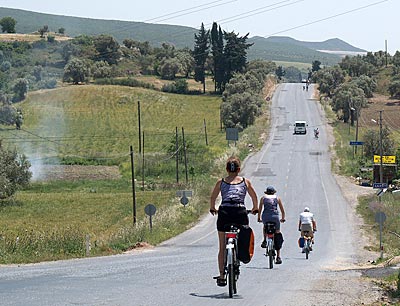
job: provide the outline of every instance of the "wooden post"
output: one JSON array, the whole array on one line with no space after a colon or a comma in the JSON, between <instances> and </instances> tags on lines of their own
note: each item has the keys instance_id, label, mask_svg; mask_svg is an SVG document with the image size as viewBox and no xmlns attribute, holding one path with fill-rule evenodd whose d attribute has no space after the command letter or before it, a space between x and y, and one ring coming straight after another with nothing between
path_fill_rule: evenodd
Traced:
<instances>
[{"instance_id":1,"label":"wooden post","mask_svg":"<svg viewBox=\"0 0 400 306\"><path fill-rule=\"evenodd\" d=\"M134 157L133 148L134 147L130 146L131 165L132 181L132 185L133 203L133 225L135 225L136 221L136 205L135 188L134 170Z\"/></svg>"}]
</instances>

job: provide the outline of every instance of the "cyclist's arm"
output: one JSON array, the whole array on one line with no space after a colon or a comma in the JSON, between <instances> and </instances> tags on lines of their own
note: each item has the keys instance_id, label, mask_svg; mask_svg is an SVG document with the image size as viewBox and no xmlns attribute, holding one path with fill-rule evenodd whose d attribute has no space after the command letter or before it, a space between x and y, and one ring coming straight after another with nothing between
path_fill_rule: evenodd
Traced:
<instances>
[{"instance_id":1,"label":"cyclist's arm","mask_svg":"<svg viewBox=\"0 0 400 306\"><path fill-rule=\"evenodd\" d=\"M313 227L313 231L316 231L317 228L316 223L316 222L313 218L312 223Z\"/></svg>"},{"instance_id":2,"label":"cyclist's arm","mask_svg":"<svg viewBox=\"0 0 400 306\"><path fill-rule=\"evenodd\" d=\"M253 207L252 208L252 213L255 214L255 213L258 209L258 202L257 195L251 183L248 179L244 179L246 180L247 189L250 196L252 200Z\"/></svg>"},{"instance_id":3,"label":"cyclist's arm","mask_svg":"<svg viewBox=\"0 0 400 306\"><path fill-rule=\"evenodd\" d=\"M261 222L262 221L261 214L262 216L263 202L264 197L262 196L260 199L259 203L258 212L258 222Z\"/></svg>"},{"instance_id":4,"label":"cyclist's arm","mask_svg":"<svg viewBox=\"0 0 400 306\"><path fill-rule=\"evenodd\" d=\"M281 200L279 197L278 202L280 208L282 219L280 220L285 220L285 211Z\"/></svg>"},{"instance_id":5,"label":"cyclist's arm","mask_svg":"<svg viewBox=\"0 0 400 306\"><path fill-rule=\"evenodd\" d=\"M222 179L219 179L216 184L211 194L210 201L210 212L213 216L217 211L215 205L216 200L220 192L220 188Z\"/></svg>"}]
</instances>

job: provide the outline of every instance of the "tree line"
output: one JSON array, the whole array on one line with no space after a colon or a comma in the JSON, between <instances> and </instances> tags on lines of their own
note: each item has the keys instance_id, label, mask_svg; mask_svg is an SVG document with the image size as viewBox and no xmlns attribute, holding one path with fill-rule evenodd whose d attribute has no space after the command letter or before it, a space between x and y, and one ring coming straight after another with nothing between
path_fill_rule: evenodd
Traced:
<instances>
[{"instance_id":1,"label":"tree line","mask_svg":"<svg viewBox=\"0 0 400 306\"><path fill-rule=\"evenodd\" d=\"M363 108L368 107L368 98L371 98L378 88L376 77L384 69L390 73L390 78L386 90L392 98L400 98L400 51L391 56L382 51L378 52L369 52L365 55L349 56L344 57L339 64L331 67L326 67L313 72L310 76L313 82L317 83L320 91L321 95L327 99L340 120L351 125L360 117ZM368 130L364 136L364 153L367 158L372 159L374 155L379 155L380 133L376 130ZM387 126L383 126L382 137L382 146L384 155L396 155L396 148L389 129Z\"/></svg>"}]
</instances>

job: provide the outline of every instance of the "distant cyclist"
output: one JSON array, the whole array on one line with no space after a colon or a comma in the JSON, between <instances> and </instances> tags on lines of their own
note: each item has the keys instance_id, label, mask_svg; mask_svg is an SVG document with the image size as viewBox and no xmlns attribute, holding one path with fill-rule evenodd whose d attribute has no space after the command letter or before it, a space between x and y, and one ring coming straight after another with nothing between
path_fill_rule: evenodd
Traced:
<instances>
[{"instance_id":1,"label":"distant cyclist","mask_svg":"<svg viewBox=\"0 0 400 306\"><path fill-rule=\"evenodd\" d=\"M314 129L314 134L315 138L318 138L319 136L319 129L317 128Z\"/></svg>"},{"instance_id":2,"label":"distant cyclist","mask_svg":"<svg viewBox=\"0 0 400 306\"><path fill-rule=\"evenodd\" d=\"M258 211L258 221L263 223L265 227L267 222L274 222L275 224L274 245L276 252L277 250L276 264L281 264L282 262L280 252L283 242L283 236L280 230L280 223L285 222L285 211L282 202L280 198L276 196L276 189L272 186L268 186L265 191L265 195L263 195L260 199ZM263 228L263 235L264 239L261 245L262 248L266 248L266 241L265 232ZM279 210L281 214L281 219L279 216Z\"/></svg>"},{"instance_id":3,"label":"distant cyclist","mask_svg":"<svg viewBox=\"0 0 400 306\"><path fill-rule=\"evenodd\" d=\"M220 275L217 279L217 286L226 286L226 281L224 267L225 243L225 226L231 224L248 225L249 221L245 204L245 199L247 192L251 198L253 206L252 211L253 215L257 213L257 195L250 181L247 179L238 175L240 171L240 158L232 157L227 160L226 166L226 170L228 174L226 177L218 180L212 192L210 199L210 213L213 215L218 214L217 225L219 241L218 266ZM221 204L218 210L216 208L216 199L221 192Z\"/></svg>"},{"instance_id":4,"label":"distant cyclist","mask_svg":"<svg viewBox=\"0 0 400 306\"><path fill-rule=\"evenodd\" d=\"M311 213L309 207L305 207L303 212L301 214L300 212L299 221L298 227L301 234L302 239L305 235L305 232L309 232L307 236L311 238L313 243L314 241L314 232L317 231L317 227L315 218L313 213Z\"/></svg>"}]
</instances>

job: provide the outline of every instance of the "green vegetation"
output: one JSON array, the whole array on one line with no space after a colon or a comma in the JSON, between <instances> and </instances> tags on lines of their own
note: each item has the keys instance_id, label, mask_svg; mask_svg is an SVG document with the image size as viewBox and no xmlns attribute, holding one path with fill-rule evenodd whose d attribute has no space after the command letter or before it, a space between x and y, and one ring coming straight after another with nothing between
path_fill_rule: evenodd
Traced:
<instances>
[{"instance_id":1,"label":"green vegetation","mask_svg":"<svg viewBox=\"0 0 400 306\"><path fill-rule=\"evenodd\" d=\"M88 234L91 245L90 256L113 254L127 250L142 242L156 244L185 230L207 211L209 192L215 180L210 180L210 174L223 175L223 163L227 155L233 152L243 157L248 153L248 142L259 147L262 143L259 137L267 125L266 106L262 115L256 119L256 124L241 133L241 140L236 148L226 146L225 133L220 131L219 113L220 99L216 96L188 96L169 94L147 89L116 86L70 86L42 92L32 92L20 106L26 119L23 130L2 129L3 145L16 146L30 153L40 154L40 162L51 164L57 160L70 161L74 164L119 164L123 178L112 180L92 180L33 182L30 187L17 194L14 201L2 202L0 210L3 217L0 223L0 245L1 263L13 263L34 262L86 256L85 242ZM178 133L185 126L185 136L188 147L188 162L191 169L188 184L182 183L184 176L183 165L180 161L180 183L176 184L173 169L175 162L173 155L168 153L175 138L175 129L178 125ZM136 149L135 159L137 183L137 223L132 227L132 194L130 179L129 146L132 142ZM145 136L144 143L146 170L144 179L142 175L142 157L137 154L138 124L137 101L140 101L142 128ZM195 191L187 207L182 206L175 194L178 189L189 189ZM144 206L151 203L158 208L153 220L153 230L149 230L149 219L144 214ZM207 122L208 146L205 145L204 118ZM141 183L142 178L146 186L143 190ZM215 164L216 157L222 158Z\"/></svg>"},{"instance_id":2,"label":"green vegetation","mask_svg":"<svg viewBox=\"0 0 400 306\"><path fill-rule=\"evenodd\" d=\"M75 37L79 35L86 35L93 36L105 33L111 33L120 44L126 39L130 39L142 42L148 42L153 46L160 47L163 42L167 42L179 48L183 48L187 47L192 49L194 45L193 37L197 33L197 29L189 27L169 25L163 25L147 23L109 20L101 20L44 14L14 9L4 8L0 8L0 16L9 16L17 21L16 28L16 32L28 34L35 32L44 25L48 25L50 33L62 33L70 37ZM310 63L316 59L319 59L323 65L332 65L336 64L341 60L338 55L315 51L319 50L344 51L363 51L348 44L338 39L334 39L316 43L299 41L285 37L271 37L267 38L257 37L251 37L251 32L249 42L255 44L250 48L248 56L249 60L261 59L266 60Z\"/></svg>"},{"instance_id":3,"label":"green vegetation","mask_svg":"<svg viewBox=\"0 0 400 306\"><path fill-rule=\"evenodd\" d=\"M379 155L380 139L380 129L376 122L379 112L383 110L384 116L382 120L382 143L383 155L396 155L397 164L399 164L399 149L400 138L398 121L400 117L400 110L396 104L396 99L381 95L389 93L388 89L393 80L399 77L394 58L388 57L390 65L386 67L383 54L379 52L374 54L369 53L364 57L345 58L338 66L330 68L323 68L322 71L314 72L312 76L318 82L321 95L320 100L328 115L329 120L334 129L335 142L334 147L334 156L332 166L336 173L355 178L362 178L361 182L371 184L374 180L372 172L360 172L360 168L373 168L373 155ZM375 221L376 212L384 212L387 217L383 227L382 240L384 251L384 258L376 258L375 263L384 263L389 266L397 263L400 247L400 225L398 217L400 213L400 194L391 192L399 187L399 171L394 179L390 181L390 188L379 198L375 195L359 198L357 212L364 220L366 233L371 237L370 242L365 248L378 254L380 253L380 241L379 224ZM397 305L400 294L400 273L392 272L390 276L384 277L371 275L379 286L383 288L390 300L390 304ZM358 140L365 142L363 147L350 146L349 142L355 140L358 131ZM388 267L381 270L389 271ZM364 99L369 100L366 104ZM372 124L371 119L376 121Z\"/></svg>"}]
</instances>

